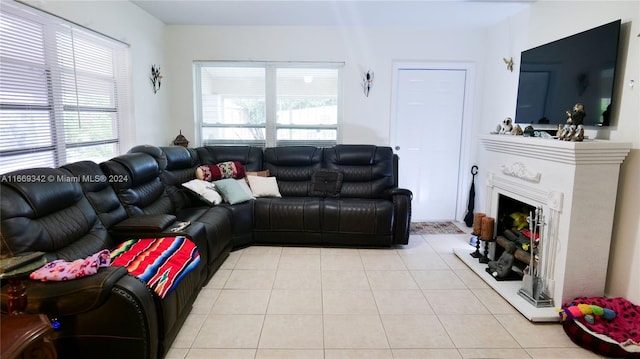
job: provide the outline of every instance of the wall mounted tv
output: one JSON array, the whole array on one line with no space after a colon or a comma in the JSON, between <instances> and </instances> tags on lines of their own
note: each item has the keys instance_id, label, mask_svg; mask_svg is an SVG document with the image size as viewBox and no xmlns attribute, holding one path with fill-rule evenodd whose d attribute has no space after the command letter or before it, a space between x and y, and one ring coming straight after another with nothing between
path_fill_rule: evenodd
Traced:
<instances>
[{"instance_id":1,"label":"wall mounted tv","mask_svg":"<svg viewBox=\"0 0 640 359\"><path fill-rule=\"evenodd\" d=\"M515 123L526 124L565 124L567 119L566 111L571 111L576 103L583 103L586 114L584 126L609 126L615 80L621 20L613 22L521 52L521 57Z\"/></svg>"}]
</instances>

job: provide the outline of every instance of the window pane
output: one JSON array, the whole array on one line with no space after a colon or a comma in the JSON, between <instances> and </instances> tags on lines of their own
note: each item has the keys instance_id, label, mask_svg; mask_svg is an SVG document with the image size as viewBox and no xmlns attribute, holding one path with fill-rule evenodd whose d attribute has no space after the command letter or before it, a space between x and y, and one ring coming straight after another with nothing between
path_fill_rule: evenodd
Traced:
<instances>
[{"instance_id":1,"label":"window pane","mask_svg":"<svg viewBox=\"0 0 640 359\"><path fill-rule=\"evenodd\" d=\"M277 124L312 125L335 125L338 121L338 69L289 68L277 68Z\"/></svg>"},{"instance_id":2,"label":"window pane","mask_svg":"<svg viewBox=\"0 0 640 359\"><path fill-rule=\"evenodd\" d=\"M0 155L0 173L5 173L25 168L26 167L34 168L39 167L51 167L51 165L54 161L54 151L51 150L47 151L37 152L15 155Z\"/></svg>"},{"instance_id":3,"label":"window pane","mask_svg":"<svg viewBox=\"0 0 640 359\"><path fill-rule=\"evenodd\" d=\"M323 129L325 130L317 129L283 129L281 128L277 130L277 141L288 140L293 140L314 142L319 141L335 141L337 134L337 129Z\"/></svg>"},{"instance_id":4,"label":"window pane","mask_svg":"<svg viewBox=\"0 0 640 359\"><path fill-rule=\"evenodd\" d=\"M0 97L0 169L4 171L35 166L58 167L70 161L85 160L99 161L111 158L119 154L119 121L126 121L129 110L129 78L127 45L103 36L64 20L16 2L5 2L0 10Z\"/></svg>"},{"instance_id":5,"label":"window pane","mask_svg":"<svg viewBox=\"0 0 640 359\"><path fill-rule=\"evenodd\" d=\"M49 115L49 111L3 110L0 113L0 131L2 139L0 142L0 151L13 151L23 149L31 149L41 147L53 146L53 131Z\"/></svg>"},{"instance_id":6,"label":"window pane","mask_svg":"<svg viewBox=\"0 0 640 359\"><path fill-rule=\"evenodd\" d=\"M216 140L235 141L259 141L264 143L266 137L265 134L265 128L251 128L229 127L204 127L202 130L202 140L211 142Z\"/></svg>"},{"instance_id":7,"label":"window pane","mask_svg":"<svg viewBox=\"0 0 640 359\"><path fill-rule=\"evenodd\" d=\"M64 111L65 142L66 144L74 143L93 142L111 140L117 139L117 130L115 117L117 113L93 112L82 112Z\"/></svg>"},{"instance_id":8,"label":"window pane","mask_svg":"<svg viewBox=\"0 0 640 359\"><path fill-rule=\"evenodd\" d=\"M67 149L67 161L68 163L84 160L88 158L97 163L103 162L108 160L118 155L118 147L117 143L111 143L109 144L103 144L91 146L84 146L75 148L71 148Z\"/></svg>"},{"instance_id":9,"label":"window pane","mask_svg":"<svg viewBox=\"0 0 640 359\"><path fill-rule=\"evenodd\" d=\"M35 67L27 64L11 63L4 62L0 64L0 103L15 105L28 105L49 106L49 95L48 88L49 76L43 67Z\"/></svg>"},{"instance_id":10,"label":"window pane","mask_svg":"<svg viewBox=\"0 0 640 359\"><path fill-rule=\"evenodd\" d=\"M225 143L254 144L273 146L280 141L290 141L290 144L313 144L332 145L337 143L341 79L341 65L330 63L257 63L202 62L195 64L195 72L198 85L196 91L197 120L200 125L201 144Z\"/></svg>"},{"instance_id":11,"label":"window pane","mask_svg":"<svg viewBox=\"0 0 640 359\"><path fill-rule=\"evenodd\" d=\"M74 106L113 109L116 107L115 82L112 78L105 78L85 76L71 72L66 72L61 75L61 84L63 92L63 104L66 106Z\"/></svg>"},{"instance_id":12,"label":"window pane","mask_svg":"<svg viewBox=\"0 0 640 359\"><path fill-rule=\"evenodd\" d=\"M201 85L202 119L203 124L266 124L265 97L265 69L252 67L219 67L212 66L201 68Z\"/></svg>"}]
</instances>

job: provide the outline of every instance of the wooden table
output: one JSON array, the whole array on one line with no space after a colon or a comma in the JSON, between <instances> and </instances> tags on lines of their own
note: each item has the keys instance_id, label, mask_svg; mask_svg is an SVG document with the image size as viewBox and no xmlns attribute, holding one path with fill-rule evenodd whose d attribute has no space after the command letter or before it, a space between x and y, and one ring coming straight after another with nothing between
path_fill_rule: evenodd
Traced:
<instances>
[{"instance_id":1,"label":"wooden table","mask_svg":"<svg viewBox=\"0 0 640 359\"><path fill-rule=\"evenodd\" d=\"M18 315L0 315L0 357L4 359L27 359L31 358L46 359L57 359L56 349L50 339L50 337L53 332L49 319L43 314L22 314Z\"/></svg>"}]
</instances>

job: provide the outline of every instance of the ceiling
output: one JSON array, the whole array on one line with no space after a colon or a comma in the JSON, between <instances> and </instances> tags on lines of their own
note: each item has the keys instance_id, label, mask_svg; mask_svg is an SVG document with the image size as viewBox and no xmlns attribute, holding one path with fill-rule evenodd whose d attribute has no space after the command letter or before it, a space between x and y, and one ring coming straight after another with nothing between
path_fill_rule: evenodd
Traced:
<instances>
[{"instance_id":1,"label":"ceiling","mask_svg":"<svg viewBox=\"0 0 640 359\"><path fill-rule=\"evenodd\" d=\"M168 25L209 25L232 26L410 26L433 27L480 27L492 25L528 7L534 0L353 0L195 0L130 0L135 4Z\"/></svg>"}]
</instances>

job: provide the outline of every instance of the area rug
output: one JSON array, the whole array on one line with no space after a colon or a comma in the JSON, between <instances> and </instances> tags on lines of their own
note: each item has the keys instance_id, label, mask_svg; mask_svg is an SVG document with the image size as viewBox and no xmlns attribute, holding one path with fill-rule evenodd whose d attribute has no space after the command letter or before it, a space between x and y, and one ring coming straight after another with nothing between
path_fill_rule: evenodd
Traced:
<instances>
[{"instance_id":1,"label":"area rug","mask_svg":"<svg viewBox=\"0 0 640 359\"><path fill-rule=\"evenodd\" d=\"M452 222L450 221L440 221L436 222L412 222L410 226L410 233L422 235L427 234L461 234L465 233Z\"/></svg>"}]
</instances>

